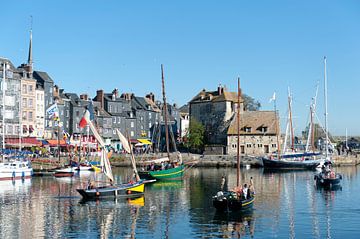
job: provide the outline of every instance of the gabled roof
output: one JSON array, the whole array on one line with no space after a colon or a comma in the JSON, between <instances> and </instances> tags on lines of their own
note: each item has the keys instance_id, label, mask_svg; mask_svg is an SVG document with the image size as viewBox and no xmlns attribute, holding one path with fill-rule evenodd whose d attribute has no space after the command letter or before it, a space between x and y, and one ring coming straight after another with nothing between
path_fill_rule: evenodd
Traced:
<instances>
[{"instance_id":1,"label":"gabled roof","mask_svg":"<svg viewBox=\"0 0 360 239\"><path fill-rule=\"evenodd\" d=\"M46 82L50 83L54 83L54 82L51 78L46 72L38 71L34 71L33 74L33 76L36 80L41 82L42 83Z\"/></svg>"},{"instance_id":2,"label":"gabled roof","mask_svg":"<svg viewBox=\"0 0 360 239\"><path fill-rule=\"evenodd\" d=\"M235 92L227 92L224 88L224 90L220 95L218 91L207 91L204 89L198 93L189 103L194 103L207 101L212 102L219 102L226 101L237 102L237 93ZM240 101L241 102L243 102L243 98L241 96Z\"/></svg>"},{"instance_id":3,"label":"gabled roof","mask_svg":"<svg viewBox=\"0 0 360 239\"><path fill-rule=\"evenodd\" d=\"M179 108L180 113L188 114L189 112L189 104L186 104L182 106Z\"/></svg>"},{"instance_id":4,"label":"gabled roof","mask_svg":"<svg viewBox=\"0 0 360 239\"><path fill-rule=\"evenodd\" d=\"M275 119L275 115L274 111L245 111L240 114L240 135L276 135L277 122ZM227 133L229 135L237 135L237 114L233 118ZM260 130L265 126L268 130L264 133ZM252 130L249 132L245 132L245 128L249 128Z\"/></svg>"}]
</instances>

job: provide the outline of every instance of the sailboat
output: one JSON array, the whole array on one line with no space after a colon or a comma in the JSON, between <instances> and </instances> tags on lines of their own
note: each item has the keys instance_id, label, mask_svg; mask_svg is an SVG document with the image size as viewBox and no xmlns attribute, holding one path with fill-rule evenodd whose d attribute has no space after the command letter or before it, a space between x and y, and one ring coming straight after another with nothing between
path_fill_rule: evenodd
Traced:
<instances>
[{"instance_id":1,"label":"sailboat","mask_svg":"<svg viewBox=\"0 0 360 239\"><path fill-rule=\"evenodd\" d=\"M29 178L33 175L33 170L30 162L26 160L5 160L6 149L5 136L5 125L6 127L5 120L5 85L7 73L6 71L9 67L9 63L7 63L3 58L2 71L3 75L2 76L2 110L3 108L2 115L2 153L2 162L0 162L0 180L13 180ZM19 142L21 141L21 137L19 137ZM21 146L18 147L21 148Z\"/></svg>"},{"instance_id":2,"label":"sailboat","mask_svg":"<svg viewBox=\"0 0 360 239\"><path fill-rule=\"evenodd\" d=\"M118 196L131 197L137 197L143 194L144 190L144 182L140 180L132 181L128 183L114 185L113 182L114 180L111 167L110 162L108 158L108 151L106 147L104 141L97 131L90 119L90 111L86 110L84 117L93 133L101 148L101 162L102 174L104 174L109 181L109 183L105 182L99 182L103 185L95 185L95 182L91 182L84 188L75 189L83 196L84 199L97 199L105 197L114 197ZM127 142L124 140L123 145Z\"/></svg>"},{"instance_id":3,"label":"sailboat","mask_svg":"<svg viewBox=\"0 0 360 239\"><path fill-rule=\"evenodd\" d=\"M278 149L277 153L262 157L262 160L264 168L273 169L314 169L320 164L320 160L315 157L320 153L312 152L295 152L294 139L294 131L292 121L292 99L291 94L289 88L288 95L288 120L286 130L285 138L283 147L283 151L284 152L280 153L280 149L279 132L280 132L278 123L276 123L277 132L277 141ZM291 146L289 152L287 145L288 136L290 136ZM274 100L274 110L276 114L276 100ZM278 117L276 116L275 119Z\"/></svg>"},{"instance_id":4,"label":"sailboat","mask_svg":"<svg viewBox=\"0 0 360 239\"><path fill-rule=\"evenodd\" d=\"M151 167L150 165L154 166L151 170L145 171L140 172L141 177L145 179L168 180L181 180L184 174L185 168L184 164L182 162L181 155L178 151L177 154L178 158L176 162L171 160L170 161L169 142L168 115L165 90L164 76L163 65L161 65L162 84L163 104L163 112L165 128L166 147L167 153L167 157L160 158L152 160L146 161L145 164ZM155 165L161 165L158 170L155 169ZM170 167L164 166L169 165Z\"/></svg>"},{"instance_id":5,"label":"sailboat","mask_svg":"<svg viewBox=\"0 0 360 239\"><path fill-rule=\"evenodd\" d=\"M324 90L325 112L325 157L321 158L322 163L321 172L317 173L314 177L315 183L316 181L317 186L320 186L328 188L334 187L339 185L341 180L342 180L342 175L339 174L334 172L331 167L331 158L329 152L329 143L328 126L327 119L328 115L327 106L327 80L326 61L326 57L324 57Z\"/></svg>"},{"instance_id":6,"label":"sailboat","mask_svg":"<svg viewBox=\"0 0 360 239\"><path fill-rule=\"evenodd\" d=\"M240 97L241 93L240 88L240 80L238 77L238 93L237 116L237 183L235 189L231 191L220 191L212 198L213 206L219 211L239 211L249 209L251 209L255 200L255 196L253 192L250 192L250 189L247 189L247 195L241 190L240 179Z\"/></svg>"}]
</instances>

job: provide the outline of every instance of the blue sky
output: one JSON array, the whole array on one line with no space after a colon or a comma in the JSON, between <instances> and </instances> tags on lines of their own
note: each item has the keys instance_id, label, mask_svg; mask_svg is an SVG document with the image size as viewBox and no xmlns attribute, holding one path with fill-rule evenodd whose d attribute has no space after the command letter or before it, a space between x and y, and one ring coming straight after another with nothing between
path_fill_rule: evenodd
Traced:
<instances>
[{"instance_id":1,"label":"blue sky","mask_svg":"<svg viewBox=\"0 0 360 239\"><path fill-rule=\"evenodd\" d=\"M115 0L99 1L3 1L1 8L0 56L8 58L17 66L26 61L29 37L30 15L33 15L33 46L34 66L36 70L47 71L57 84L68 92L82 93L87 92L93 97L97 89L103 89L108 92L117 87L122 92L132 92L140 96L153 91L159 100L161 95L160 64L164 64L167 96L170 103L185 104L202 89L215 90L219 84L225 85L229 90L236 91L237 83L236 78L240 75L243 92L260 101L264 110L272 110L273 106L268 100L276 90L278 110L285 119L287 103L287 86L291 88L294 97L293 110L296 132L301 132L308 121L308 109L311 98L315 93L316 83L320 81L317 116L324 123L323 88L324 69L322 57L327 56L328 80L329 129L332 134L344 136L346 127L349 135L360 135L359 118L360 56L360 1L184 1L119 1ZM281 127L286 127L284 118Z\"/></svg>"}]
</instances>

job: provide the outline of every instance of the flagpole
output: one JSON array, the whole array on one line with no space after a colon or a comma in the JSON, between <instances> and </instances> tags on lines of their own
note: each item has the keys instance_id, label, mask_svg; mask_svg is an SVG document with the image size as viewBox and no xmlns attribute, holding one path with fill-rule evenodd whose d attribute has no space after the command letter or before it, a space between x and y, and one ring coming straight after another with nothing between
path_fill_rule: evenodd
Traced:
<instances>
[{"instance_id":1,"label":"flagpole","mask_svg":"<svg viewBox=\"0 0 360 239\"><path fill-rule=\"evenodd\" d=\"M89 133L90 129L88 124L87 126L87 150L88 148L87 152L88 150L87 155L87 160L89 163L89 153L90 149L89 144Z\"/></svg>"},{"instance_id":2,"label":"flagpole","mask_svg":"<svg viewBox=\"0 0 360 239\"><path fill-rule=\"evenodd\" d=\"M58 154L58 160L59 164L61 162L60 155L60 123L59 121L57 126L58 128L57 142Z\"/></svg>"},{"instance_id":3,"label":"flagpole","mask_svg":"<svg viewBox=\"0 0 360 239\"><path fill-rule=\"evenodd\" d=\"M3 63L3 70L2 87L2 95L3 99L2 104L2 124L3 134L2 147L3 151L2 156L2 160L4 163L5 157L5 129L6 131L5 124L5 88L6 72L5 72L7 65L5 61Z\"/></svg>"}]
</instances>

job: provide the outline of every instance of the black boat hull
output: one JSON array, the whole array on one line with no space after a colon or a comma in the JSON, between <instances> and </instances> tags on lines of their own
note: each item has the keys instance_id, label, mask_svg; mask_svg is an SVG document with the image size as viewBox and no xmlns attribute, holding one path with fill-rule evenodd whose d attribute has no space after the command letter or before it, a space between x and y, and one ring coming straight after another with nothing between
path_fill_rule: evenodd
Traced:
<instances>
[{"instance_id":1,"label":"black boat hull","mask_svg":"<svg viewBox=\"0 0 360 239\"><path fill-rule=\"evenodd\" d=\"M335 187L339 185L340 185L341 179L342 181L342 177L340 174L336 174L335 177L331 178L329 177L325 177L323 173L319 173L314 176L314 180L316 181L316 185L319 186L329 188Z\"/></svg>"},{"instance_id":2,"label":"black boat hull","mask_svg":"<svg viewBox=\"0 0 360 239\"><path fill-rule=\"evenodd\" d=\"M272 159L262 158L264 168L279 169L286 169L305 170L314 170L320 163L320 161L316 160L305 160L301 161L301 160L296 161L292 161L280 160Z\"/></svg>"},{"instance_id":3,"label":"black boat hull","mask_svg":"<svg viewBox=\"0 0 360 239\"><path fill-rule=\"evenodd\" d=\"M216 209L218 211L245 211L251 209L252 209L254 201L255 201L255 196L253 195L251 196L247 199L241 199L243 198L238 199L232 192L224 192L222 196L217 195L213 197L213 205Z\"/></svg>"},{"instance_id":4,"label":"black boat hull","mask_svg":"<svg viewBox=\"0 0 360 239\"><path fill-rule=\"evenodd\" d=\"M97 187L90 189L76 189L81 195L84 199L94 199L110 197L125 197L129 198L132 197L136 197L144 193L144 183L145 182L141 181L140 182L125 184L117 186L107 186Z\"/></svg>"}]
</instances>

